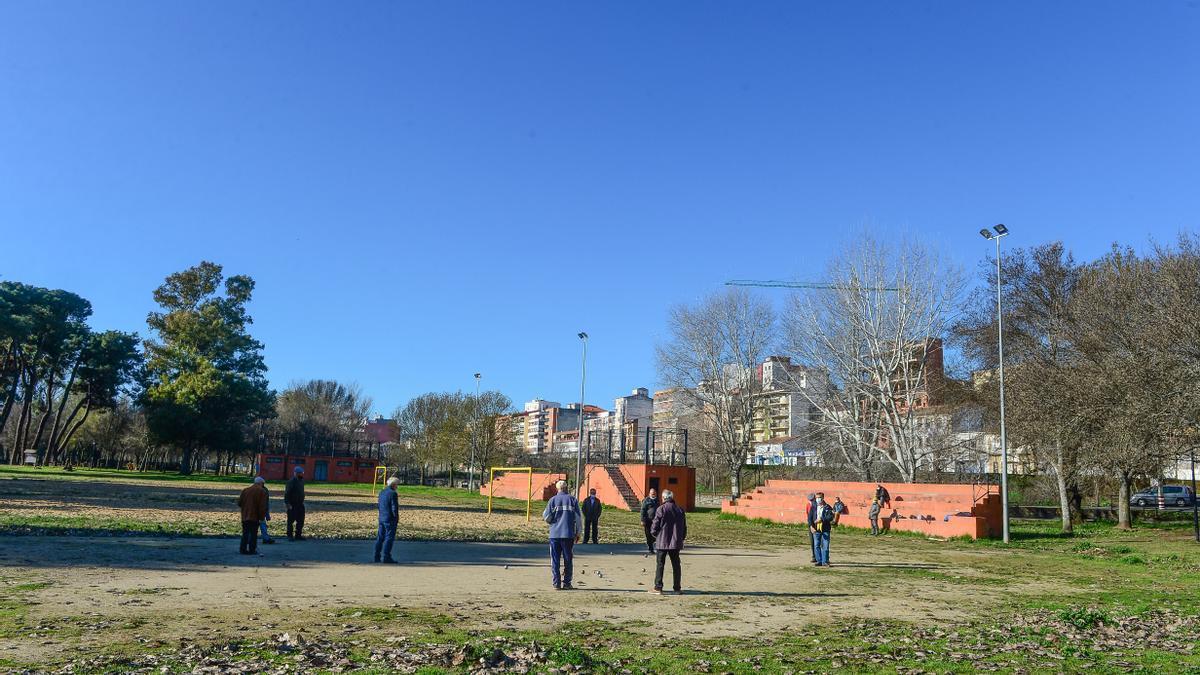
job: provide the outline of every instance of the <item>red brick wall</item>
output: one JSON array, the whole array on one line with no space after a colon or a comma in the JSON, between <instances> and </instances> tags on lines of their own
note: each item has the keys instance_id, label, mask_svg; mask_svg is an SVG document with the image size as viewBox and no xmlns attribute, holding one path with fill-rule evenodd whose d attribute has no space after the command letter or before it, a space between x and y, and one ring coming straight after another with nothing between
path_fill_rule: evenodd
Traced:
<instances>
[{"instance_id":1,"label":"red brick wall","mask_svg":"<svg viewBox=\"0 0 1200 675\"><path fill-rule=\"evenodd\" d=\"M314 456L288 456L276 454L258 454L257 461L260 475L267 480L286 480L292 478L294 466L303 466L305 481L316 482L315 468L318 461L326 462L328 469L327 482L345 483L350 482L371 483L374 477L375 469L379 464L378 460L346 457Z\"/></svg>"},{"instance_id":2,"label":"red brick wall","mask_svg":"<svg viewBox=\"0 0 1200 675\"><path fill-rule=\"evenodd\" d=\"M923 532L930 535L947 537L965 535L974 538L1000 535L1002 515L998 490L994 487L953 484L920 484L886 483L891 499L891 506L881 506L880 523L886 529ZM840 496L847 509L840 518L841 525L864 528L870 527L867 515L876 487L876 483L768 480L765 485L753 489L735 500L726 500L721 507L723 512L784 523L804 523L807 493L823 492L828 503L832 504Z\"/></svg>"}]
</instances>

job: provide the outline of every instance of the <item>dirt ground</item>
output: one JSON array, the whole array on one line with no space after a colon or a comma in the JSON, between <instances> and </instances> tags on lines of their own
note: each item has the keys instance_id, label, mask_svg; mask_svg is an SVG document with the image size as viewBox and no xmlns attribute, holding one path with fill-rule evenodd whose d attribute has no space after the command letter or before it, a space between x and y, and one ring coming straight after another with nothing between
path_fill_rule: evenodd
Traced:
<instances>
[{"instance_id":1,"label":"dirt ground","mask_svg":"<svg viewBox=\"0 0 1200 675\"><path fill-rule=\"evenodd\" d=\"M832 569L812 567L806 541L779 547L779 534L748 546L691 546L683 552L683 596L650 596L655 562L639 543L577 545L574 592L552 590L547 545L511 541L539 541L546 535L536 513L527 525L522 505L506 504L506 512L485 516L478 499L465 494L454 499L432 493L402 496L401 536L394 553L402 564L388 566L371 563L376 516L373 494L336 485L308 487L309 540L290 542L281 537L280 489L272 491L277 544L260 546L260 557L238 556L233 498L242 484L156 481L23 479L0 481L0 515L81 518L81 531L102 536L0 536L0 586L24 584L25 629L20 637L0 635L0 658L18 662L67 659L72 651L102 650L110 642L163 645L182 640L222 639L271 631L345 631L345 612L364 612L383 623L449 619L463 628L550 628L564 620L603 620L657 637L702 638L788 633L817 620L890 619L951 623L983 612L1015 594L1044 592L1037 579L1013 583L996 575L997 551L952 549L858 536L834 537ZM631 542L642 536L633 514L613 513L604 534L610 541ZM748 524L726 523L711 514L697 516L696 541L722 541L723 527L738 527L745 538ZM201 536L123 536L122 527L139 531L147 525Z\"/></svg>"},{"instance_id":2,"label":"dirt ground","mask_svg":"<svg viewBox=\"0 0 1200 675\"><path fill-rule=\"evenodd\" d=\"M670 636L734 636L796 628L818 617L881 617L951 620L962 613L962 588L925 588L919 597L906 593L882 592L856 581L859 571L878 569L880 564L859 552L840 552L833 569L814 569L793 550L764 551L700 547L684 551L683 564L685 595L650 597L654 560L634 545L579 545L575 564L576 592L553 591L545 546L525 544L454 542L400 542L396 549L399 566L371 564L372 541L314 540L262 546L258 558L237 555L237 540L222 538L129 538L5 537L0 545L0 564L12 578L46 585L29 596L35 603L29 619L50 627L67 618L93 617L161 640L195 633L198 629L242 624L253 630L252 614L285 617L355 606L431 610L479 627L543 627L565 613L572 619L598 619L618 623L644 622L634 629ZM48 631L44 642L0 640L0 656L24 660L70 647ZM79 636L84 645L109 638L103 630ZM924 571L937 566L929 563L911 563Z\"/></svg>"}]
</instances>

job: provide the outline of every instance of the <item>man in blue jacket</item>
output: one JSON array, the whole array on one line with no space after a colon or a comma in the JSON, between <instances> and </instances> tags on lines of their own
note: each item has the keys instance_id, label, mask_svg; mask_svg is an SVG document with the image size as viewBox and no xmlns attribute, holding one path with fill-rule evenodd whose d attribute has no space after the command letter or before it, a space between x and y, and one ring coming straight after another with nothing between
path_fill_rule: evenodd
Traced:
<instances>
[{"instance_id":1,"label":"man in blue jacket","mask_svg":"<svg viewBox=\"0 0 1200 675\"><path fill-rule=\"evenodd\" d=\"M374 554L374 562L393 564L398 562L391 555L398 524L398 496L396 488L399 482L399 478L393 477L387 481L385 489L381 491L378 500L378 531Z\"/></svg>"},{"instance_id":2,"label":"man in blue jacket","mask_svg":"<svg viewBox=\"0 0 1200 675\"><path fill-rule=\"evenodd\" d=\"M578 541L580 532L579 524L581 519L580 507L577 499L568 493L566 481L561 480L556 483L558 493L550 499L542 515L545 522L549 524L549 539L552 564L552 581L555 589L566 590L572 589L573 556L573 545ZM563 563L563 568L560 576L560 559Z\"/></svg>"}]
</instances>

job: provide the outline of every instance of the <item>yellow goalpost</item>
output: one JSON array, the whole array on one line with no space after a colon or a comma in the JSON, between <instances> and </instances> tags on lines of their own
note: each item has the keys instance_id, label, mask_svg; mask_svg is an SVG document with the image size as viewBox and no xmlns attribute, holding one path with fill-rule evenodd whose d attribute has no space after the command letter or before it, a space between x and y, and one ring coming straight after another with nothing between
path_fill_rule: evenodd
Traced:
<instances>
[{"instance_id":1,"label":"yellow goalpost","mask_svg":"<svg viewBox=\"0 0 1200 675\"><path fill-rule=\"evenodd\" d=\"M489 475L488 508L488 514L492 514L492 506L494 487L494 481L496 472L526 472L528 476L527 509L527 522L531 522L531 510L533 482L532 479L533 467L491 467Z\"/></svg>"},{"instance_id":2,"label":"yellow goalpost","mask_svg":"<svg viewBox=\"0 0 1200 675\"><path fill-rule=\"evenodd\" d=\"M384 466L377 466L374 471L372 483L372 492L376 491L376 487L377 483L386 483L388 470L388 467Z\"/></svg>"}]
</instances>

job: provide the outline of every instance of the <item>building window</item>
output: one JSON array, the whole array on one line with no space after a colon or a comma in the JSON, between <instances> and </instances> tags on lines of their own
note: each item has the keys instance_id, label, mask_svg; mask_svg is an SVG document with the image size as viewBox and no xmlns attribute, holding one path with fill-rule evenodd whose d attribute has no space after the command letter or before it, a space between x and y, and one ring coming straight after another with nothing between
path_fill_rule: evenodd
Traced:
<instances>
[{"instance_id":1,"label":"building window","mask_svg":"<svg viewBox=\"0 0 1200 675\"><path fill-rule=\"evenodd\" d=\"M266 457L266 463L271 464L282 463L284 458L279 457Z\"/></svg>"},{"instance_id":2,"label":"building window","mask_svg":"<svg viewBox=\"0 0 1200 675\"><path fill-rule=\"evenodd\" d=\"M336 466L343 467L353 467L353 462L351 461L338 461Z\"/></svg>"}]
</instances>

